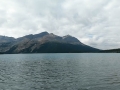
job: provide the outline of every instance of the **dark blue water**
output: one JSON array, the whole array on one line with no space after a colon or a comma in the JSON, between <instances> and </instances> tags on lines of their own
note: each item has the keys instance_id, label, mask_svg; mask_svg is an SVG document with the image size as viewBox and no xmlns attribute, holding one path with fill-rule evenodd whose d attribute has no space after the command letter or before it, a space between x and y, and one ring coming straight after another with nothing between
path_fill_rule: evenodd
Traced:
<instances>
[{"instance_id":1,"label":"dark blue water","mask_svg":"<svg viewBox=\"0 0 120 90\"><path fill-rule=\"evenodd\" d=\"M0 90L120 90L120 55L118 54L15 54L11 55L7 54L9 55L0 55Z\"/></svg>"}]
</instances>

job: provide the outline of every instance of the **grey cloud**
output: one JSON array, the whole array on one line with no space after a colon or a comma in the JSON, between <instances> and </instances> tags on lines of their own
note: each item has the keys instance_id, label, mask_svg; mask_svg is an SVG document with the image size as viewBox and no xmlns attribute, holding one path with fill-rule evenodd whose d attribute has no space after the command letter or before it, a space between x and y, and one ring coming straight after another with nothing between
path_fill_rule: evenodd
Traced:
<instances>
[{"instance_id":1,"label":"grey cloud","mask_svg":"<svg viewBox=\"0 0 120 90\"><path fill-rule=\"evenodd\" d=\"M24 35L34 33L32 34L43 32L41 31L46 31L60 35L65 36L63 35L69 34L79 38L79 40L88 45L98 48L102 49L115 48L119 48L120 46L120 39L119 41L120 35L119 36L120 30L120 7L119 5L120 1L118 0L95 0L97 1L89 0L8 0L10 1L4 0L0 0L0 35L5 35L10 36L19 37Z\"/></svg>"}]
</instances>

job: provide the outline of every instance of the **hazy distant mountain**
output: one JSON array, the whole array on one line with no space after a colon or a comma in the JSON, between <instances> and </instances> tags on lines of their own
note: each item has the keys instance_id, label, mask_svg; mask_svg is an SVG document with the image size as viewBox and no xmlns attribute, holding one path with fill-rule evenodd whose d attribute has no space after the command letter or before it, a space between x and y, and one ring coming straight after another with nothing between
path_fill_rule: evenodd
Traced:
<instances>
[{"instance_id":1,"label":"hazy distant mountain","mask_svg":"<svg viewBox=\"0 0 120 90\"><path fill-rule=\"evenodd\" d=\"M63 36L63 37L52 34L54 33L43 32L38 34L32 35L34 34L27 35L16 39L12 37L9 37L1 36L0 43L1 43L0 46L0 52L3 53L73 53L90 52L98 52L99 50L95 48L93 48L82 43L76 38L69 35Z\"/></svg>"},{"instance_id":2,"label":"hazy distant mountain","mask_svg":"<svg viewBox=\"0 0 120 90\"><path fill-rule=\"evenodd\" d=\"M102 50L101 53L120 53L120 48L116 49L112 49L108 50Z\"/></svg>"}]
</instances>

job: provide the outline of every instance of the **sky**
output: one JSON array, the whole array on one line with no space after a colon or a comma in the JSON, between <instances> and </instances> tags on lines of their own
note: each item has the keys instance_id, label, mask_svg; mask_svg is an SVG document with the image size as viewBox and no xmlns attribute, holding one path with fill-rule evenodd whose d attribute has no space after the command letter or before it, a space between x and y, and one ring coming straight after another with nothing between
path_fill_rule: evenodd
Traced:
<instances>
[{"instance_id":1,"label":"sky","mask_svg":"<svg viewBox=\"0 0 120 90\"><path fill-rule=\"evenodd\" d=\"M62 36L67 35L71 35L79 39L82 43L101 49L107 49L120 48L120 0L0 0L0 35L11 36L16 38L19 37L30 34L36 34L41 32L46 31L50 33L54 33L54 34Z\"/></svg>"}]
</instances>

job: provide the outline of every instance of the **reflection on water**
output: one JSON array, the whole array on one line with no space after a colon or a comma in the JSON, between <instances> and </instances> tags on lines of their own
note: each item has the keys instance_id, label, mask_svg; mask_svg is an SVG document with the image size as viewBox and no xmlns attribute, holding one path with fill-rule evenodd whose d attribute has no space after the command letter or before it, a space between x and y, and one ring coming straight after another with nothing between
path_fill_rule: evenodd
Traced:
<instances>
[{"instance_id":1,"label":"reflection on water","mask_svg":"<svg viewBox=\"0 0 120 90\"><path fill-rule=\"evenodd\" d=\"M0 90L119 90L120 88L120 58L119 54L17 54L11 55L7 54L9 55L0 55Z\"/></svg>"}]
</instances>

